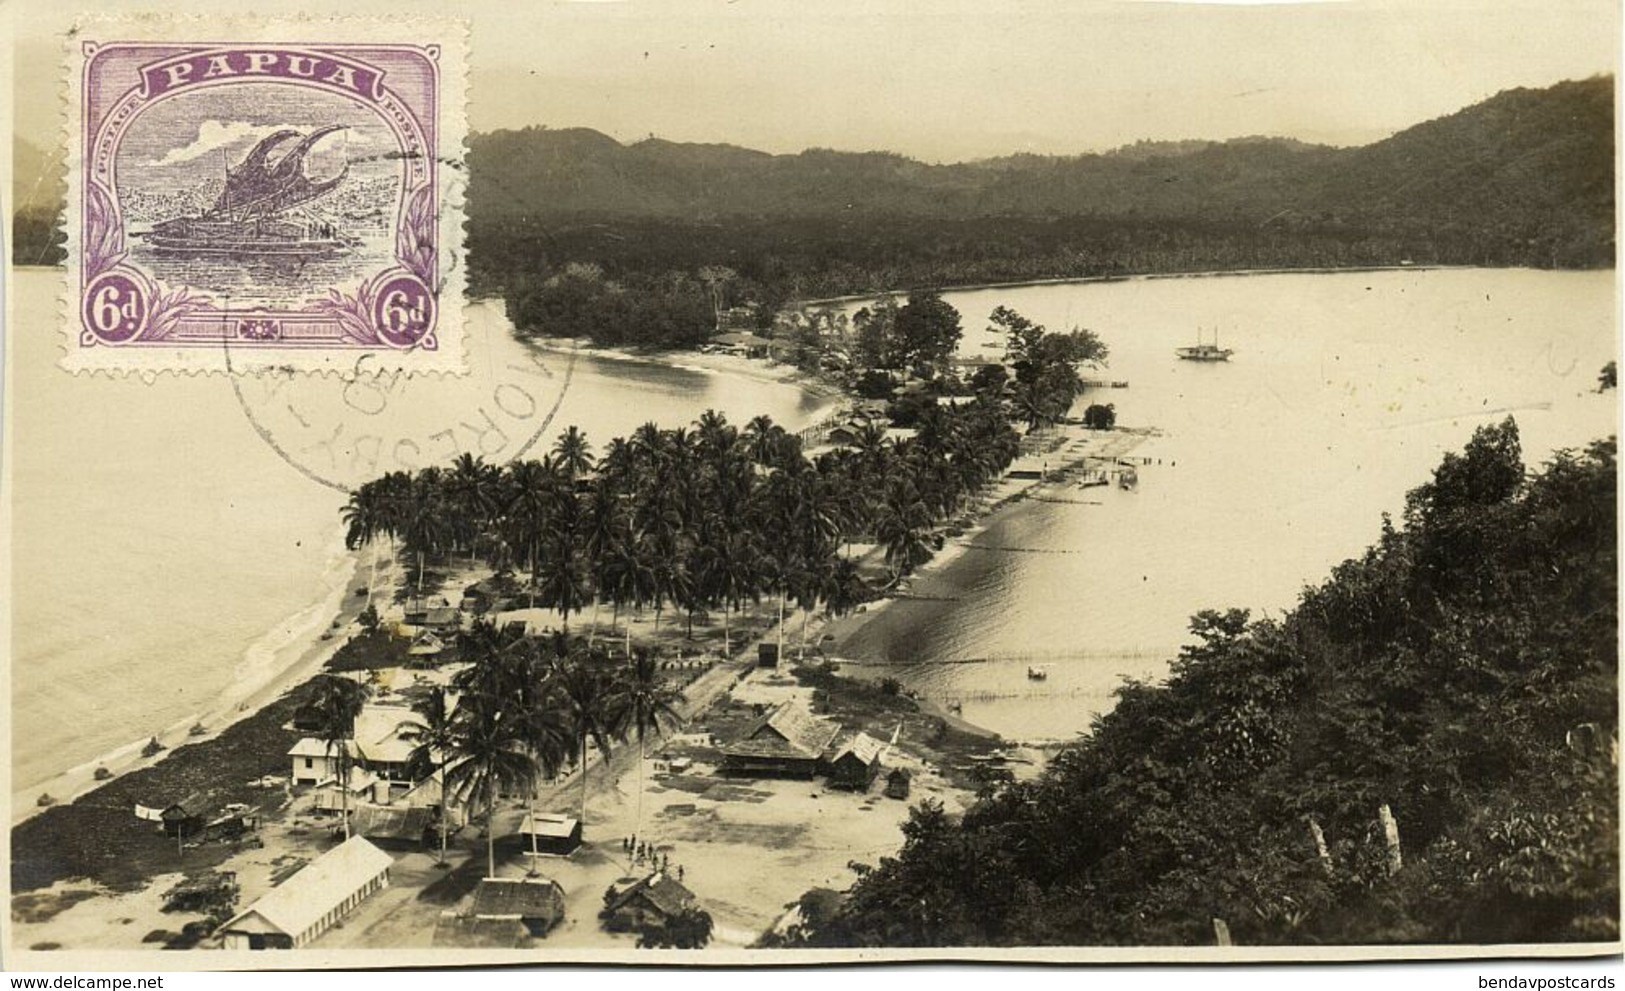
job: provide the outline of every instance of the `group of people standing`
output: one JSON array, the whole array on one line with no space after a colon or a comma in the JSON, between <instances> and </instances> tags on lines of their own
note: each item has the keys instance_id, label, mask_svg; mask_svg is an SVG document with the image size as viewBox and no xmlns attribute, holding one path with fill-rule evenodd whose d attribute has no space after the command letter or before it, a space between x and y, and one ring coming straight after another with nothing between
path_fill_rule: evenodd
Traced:
<instances>
[{"instance_id":1,"label":"group of people standing","mask_svg":"<svg viewBox=\"0 0 1625 991\"><path fill-rule=\"evenodd\" d=\"M622 845L624 853L629 855L633 864L638 865L646 862L660 872L671 872L673 869L670 863L669 852L657 851L652 844L633 836L623 837ZM679 864L674 868L677 880L682 881L685 873L683 865Z\"/></svg>"}]
</instances>

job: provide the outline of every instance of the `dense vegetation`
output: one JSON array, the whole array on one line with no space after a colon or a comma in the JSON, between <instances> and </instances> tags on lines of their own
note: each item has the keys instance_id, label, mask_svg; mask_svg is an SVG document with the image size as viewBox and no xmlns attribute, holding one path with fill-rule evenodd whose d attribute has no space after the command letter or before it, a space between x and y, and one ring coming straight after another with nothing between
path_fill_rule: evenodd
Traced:
<instances>
[{"instance_id":1,"label":"dense vegetation","mask_svg":"<svg viewBox=\"0 0 1625 991\"><path fill-rule=\"evenodd\" d=\"M1212 944L1219 919L1240 944L1601 941L1618 939L1616 459L1613 439L1557 456L1540 472L1526 478L1513 421L1479 430L1463 454L1446 456L1430 483L1410 493L1403 528L1385 524L1379 543L1304 594L1297 610L1278 620L1253 620L1240 610L1202 612L1191 623L1198 642L1180 654L1165 685L1127 684L1114 710L1057 757L1038 780L990 788L958 821L930 802L913 811L902 852L863 872L837 911L826 912L807 938L817 945ZM1382 809L1396 822L1397 846L1389 844Z\"/></svg>"},{"instance_id":2,"label":"dense vegetation","mask_svg":"<svg viewBox=\"0 0 1625 991\"><path fill-rule=\"evenodd\" d=\"M725 145L679 145L653 139L626 146L594 131L531 129L482 135L471 144L471 274L476 289L516 297L573 263L589 262L633 295L695 279L701 268L724 266L739 275L724 291L730 304L754 299L772 309L785 297L814 298L917 286L1216 269L1429 263L1553 267L1606 266L1613 260L1612 79L1602 77L1538 90L1515 90L1363 148L1337 149L1269 139L1136 146L1111 154L1068 157L1022 156L935 167L890 154L815 151L776 156ZM686 298L706 298L692 285Z\"/></svg>"},{"instance_id":3,"label":"dense vegetation","mask_svg":"<svg viewBox=\"0 0 1625 991\"><path fill-rule=\"evenodd\" d=\"M767 327L784 301L924 286L1222 269L1419 264L1607 267L1614 259L1612 78L1599 77L1538 90L1518 89L1363 148L1337 149L1278 139L1142 144L1104 155L1032 156L933 167L893 154L810 150L797 155L772 155L726 145L677 144L652 139L625 146L595 131L533 128L474 136L469 153L469 272L472 291L506 297L516 324L528 331L634 345L692 346L715 330L719 308L756 303L758 327ZM28 263L57 260L50 212L33 208L17 218L14 259Z\"/></svg>"},{"instance_id":4,"label":"dense vegetation","mask_svg":"<svg viewBox=\"0 0 1625 991\"><path fill-rule=\"evenodd\" d=\"M807 459L798 438L762 415L740 431L709 410L690 428L663 430L651 423L607 445L601 459L594 459L585 435L571 427L544 458L497 467L465 454L453 468L391 473L358 488L344 510L352 548L389 537L415 557L419 581L429 559L457 552L481 556L500 572L516 572L526 580L526 600L559 611L566 632L572 616L607 605L628 609L678 609L691 620L695 613L721 609L725 625L743 602L771 594L783 612L789 603L844 612L867 596L854 562L840 554L843 543L869 538L882 545L891 574L903 575L930 556L938 525L962 509L968 498L1007 467L1019 446L1004 404L989 394L959 407L936 407L922 415L916 436L894 440L874 421L859 427L854 445Z\"/></svg>"}]
</instances>

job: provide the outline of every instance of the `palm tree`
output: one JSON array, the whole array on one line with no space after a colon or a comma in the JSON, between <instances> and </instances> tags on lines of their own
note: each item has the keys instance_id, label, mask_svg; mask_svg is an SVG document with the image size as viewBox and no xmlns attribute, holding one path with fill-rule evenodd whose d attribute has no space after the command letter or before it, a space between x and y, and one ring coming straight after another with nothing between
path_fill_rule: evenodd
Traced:
<instances>
[{"instance_id":1,"label":"palm tree","mask_svg":"<svg viewBox=\"0 0 1625 991\"><path fill-rule=\"evenodd\" d=\"M476 557L479 537L496 515L498 508L500 470L487 464L479 457L465 452L456 459L447 482L447 490L460 534L467 539L471 565Z\"/></svg>"},{"instance_id":2,"label":"palm tree","mask_svg":"<svg viewBox=\"0 0 1625 991\"><path fill-rule=\"evenodd\" d=\"M764 552L757 558L755 569L768 589L776 593L778 598L777 619L777 658L784 659L785 612L792 580L798 569L798 562L791 547L785 546L774 552Z\"/></svg>"},{"instance_id":3,"label":"palm tree","mask_svg":"<svg viewBox=\"0 0 1625 991\"><path fill-rule=\"evenodd\" d=\"M804 661L809 620L820 601L826 578L832 571L835 557L826 554L804 563L791 577L791 591L797 606L803 613L798 648L797 663Z\"/></svg>"},{"instance_id":4,"label":"palm tree","mask_svg":"<svg viewBox=\"0 0 1625 991\"><path fill-rule=\"evenodd\" d=\"M421 595L424 576L426 555L436 553L443 547L450 530L439 469L429 468L419 473L407 490L402 508L402 535L416 554L417 566L416 590Z\"/></svg>"},{"instance_id":5,"label":"palm tree","mask_svg":"<svg viewBox=\"0 0 1625 991\"><path fill-rule=\"evenodd\" d=\"M463 696L457 710L452 750L462 759L449 770L444 789L457 791L465 805L474 794L482 794L484 798L488 862L487 877L495 877L494 840L495 836L494 803L498 790L516 790L529 784L535 767L524 750L522 720L506 699L480 691L470 691Z\"/></svg>"},{"instance_id":6,"label":"palm tree","mask_svg":"<svg viewBox=\"0 0 1625 991\"><path fill-rule=\"evenodd\" d=\"M593 466L593 457L585 433L572 424L560 435L553 448L553 452L566 476L572 480L587 473Z\"/></svg>"},{"instance_id":7,"label":"palm tree","mask_svg":"<svg viewBox=\"0 0 1625 991\"><path fill-rule=\"evenodd\" d=\"M929 512L916 493L912 484L903 480L891 487L876 526L876 536L885 548L885 558L894 581L928 559L931 554L924 535L930 523Z\"/></svg>"},{"instance_id":8,"label":"palm tree","mask_svg":"<svg viewBox=\"0 0 1625 991\"><path fill-rule=\"evenodd\" d=\"M544 656L547 647L539 642L513 668L510 694L521 722L519 735L533 765L530 794L530 816L534 826L541 781L555 778L573 747L572 729L559 702L552 677L554 667ZM532 875L538 854L534 829L531 834Z\"/></svg>"},{"instance_id":9,"label":"palm tree","mask_svg":"<svg viewBox=\"0 0 1625 991\"><path fill-rule=\"evenodd\" d=\"M629 441L634 465L641 467L651 467L659 458L665 449L665 442L658 424L653 421L648 421L635 429Z\"/></svg>"},{"instance_id":10,"label":"palm tree","mask_svg":"<svg viewBox=\"0 0 1625 991\"><path fill-rule=\"evenodd\" d=\"M657 636L665 601L670 600L676 608L690 599L693 588L693 581L683 558L675 553L661 551L653 541L645 541L644 546L647 553L646 564L653 577L653 602L655 613L654 631Z\"/></svg>"},{"instance_id":11,"label":"palm tree","mask_svg":"<svg viewBox=\"0 0 1625 991\"><path fill-rule=\"evenodd\" d=\"M722 603L724 612L724 657L731 655L731 613L747 596L754 597L758 592L758 575L755 567L759 558L749 531L731 528L702 550L702 584L709 596Z\"/></svg>"},{"instance_id":12,"label":"palm tree","mask_svg":"<svg viewBox=\"0 0 1625 991\"><path fill-rule=\"evenodd\" d=\"M856 430L854 448L862 461L871 466L879 464L883 459L890 442L883 424L871 418L866 417Z\"/></svg>"},{"instance_id":13,"label":"palm tree","mask_svg":"<svg viewBox=\"0 0 1625 991\"><path fill-rule=\"evenodd\" d=\"M575 545L573 533L562 526L556 526L550 536L550 553L545 555L538 574L538 590L542 604L559 611L564 631L567 635L569 617L572 612L579 612L591 592L590 578Z\"/></svg>"},{"instance_id":14,"label":"palm tree","mask_svg":"<svg viewBox=\"0 0 1625 991\"><path fill-rule=\"evenodd\" d=\"M612 627L622 608L639 608L655 594L655 577L646 557L632 541L623 539L612 543L603 560L605 587L614 605ZM627 655L631 654L631 620L630 615L625 631Z\"/></svg>"},{"instance_id":15,"label":"palm tree","mask_svg":"<svg viewBox=\"0 0 1625 991\"><path fill-rule=\"evenodd\" d=\"M648 734L660 735L663 723L678 723L682 718L676 707L683 694L659 676L654 653L642 648L631 655L622 671L621 690L627 724L636 737L639 747L638 797L636 805L634 835L641 833L641 814L644 790L645 741Z\"/></svg>"},{"instance_id":16,"label":"palm tree","mask_svg":"<svg viewBox=\"0 0 1625 991\"><path fill-rule=\"evenodd\" d=\"M412 707L419 720L413 722L408 729L408 738L417 742L409 757L409 766L432 766L440 784L441 794L438 831L439 835L439 854L437 865L446 865L449 789L446 777L446 763L456 744L456 728L445 688L435 685L426 695L416 701Z\"/></svg>"},{"instance_id":17,"label":"palm tree","mask_svg":"<svg viewBox=\"0 0 1625 991\"><path fill-rule=\"evenodd\" d=\"M699 279L707 286L713 305L716 331L720 332L722 328L721 312L722 306L722 290L725 285L737 277L737 273L732 269L725 266L709 265L700 268L697 272Z\"/></svg>"},{"instance_id":18,"label":"palm tree","mask_svg":"<svg viewBox=\"0 0 1625 991\"><path fill-rule=\"evenodd\" d=\"M588 641L589 648L595 640L599 609L609 582L606 566L623 524L619 500L614 489L601 480L594 487L587 504L582 534L582 549L588 563L593 609Z\"/></svg>"},{"instance_id":19,"label":"palm tree","mask_svg":"<svg viewBox=\"0 0 1625 991\"><path fill-rule=\"evenodd\" d=\"M529 605L534 607L538 559L552 513L557 481L548 462L526 461L513 463L509 469L506 488L508 493L505 514L509 543L524 557L530 582Z\"/></svg>"},{"instance_id":20,"label":"palm tree","mask_svg":"<svg viewBox=\"0 0 1625 991\"><path fill-rule=\"evenodd\" d=\"M367 605L372 606L378 561L378 549L375 543L377 537L386 532L385 493L383 486L376 481L364 484L350 494L349 499L340 512L346 527L345 544L348 550L357 550L369 544L374 544L367 588Z\"/></svg>"},{"instance_id":21,"label":"palm tree","mask_svg":"<svg viewBox=\"0 0 1625 991\"><path fill-rule=\"evenodd\" d=\"M753 418L747 423L742 437L744 441L751 460L760 465L768 465L773 463L779 440L783 433L783 429L774 423L770 416L763 414Z\"/></svg>"},{"instance_id":22,"label":"palm tree","mask_svg":"<svg viewBox=\"0 0 1625 991\"><path fill-rule=\"evenodd\" d=\"M316 712L319 725L319 738L324 742L329 760L337 757L339 771L338 776L341 795L341 813L344 838L349 839L348 794L350 774L352 742L355 721L362 709L367 695L366 689L356 681L336 675L323 675L312 681L313 690L312 705Z\"/></svg>"},{"instance_id":23,"label":"palm tree","mask_svg":"<svg viewBox=\"0 0 1625 991\"><path fill-rule=\"evenodd\" d=\"M860 574L856 563L847 559L839 559L834 562L820 590L820 597L823 601L827 612L832 616L838 618L847 614L864 602L868 594L868 587Z\"/></svg>"},{"instance_id":24,"label":"palm tree","mask_svg":"<svg viewBox=\"0 0 1625 991\"><path fill-rule=\"evenodd\" d=\"M630 490L629 480L635 471L637 455L628 439L623 437L615 437L606 445L604 454L598 463L599 471L599 484L608 486L617 493Z\"/></svg>"},{"instance_id":25,"label":"palm tree","mask_svg":"<svg viewBox=\"0 0 1625 991\"><path fill-rule=\"evenodd\" d=\"M457 637L458 654L471 665L453 677L453 685L460 691L481 693L506 698L520 677L517 671L524 665L526 641L522 634L500 628L489 617L475 620L469 628L460 632Z\"/></svg>"},{"instance_id":26,"label":"palm tree","mask_svg":"<svg viewBox=\"0 0 1625 991\"><path fill-rule=\"evenodd\" d=\"M620 694L616 686L592 653L578 651L555 663L554 675L561 702L579 746L581 785L580 821L585 825L587 812L587 760L589 743L596 745L607 764L610 757L610 740L617 738L623 713Z\"/></svg>"},{"instance_id":27,"label":"palm tree","mask_svg":"<svg viewBox=\"0 0 1625 991\"><path fill-rule=\"evenodd\" d=\"M713 462L729 451L737 438L737 433L727 422L724 415L713 409L707 409L695 423L695 434L700 454Z\"/></svg>"}]
</instances>

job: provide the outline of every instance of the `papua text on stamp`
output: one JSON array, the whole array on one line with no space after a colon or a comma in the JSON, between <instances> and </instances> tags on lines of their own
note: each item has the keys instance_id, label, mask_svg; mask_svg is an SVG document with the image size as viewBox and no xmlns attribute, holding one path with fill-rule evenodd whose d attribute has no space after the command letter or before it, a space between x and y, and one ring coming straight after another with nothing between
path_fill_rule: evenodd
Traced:
<instances>
[{"instance_id":1,"label":"papua text on stamp","mask_svg":"<svg viewBox=\"0 0 1625 991\"><path fill-rule=\"evenodd\" d=\"M270 367L301 370L460 371L462 358L462 144L465 132L461 25L421 19L393 25L367 20L199 22L139 19L86 23L71 41L67 142L69 167L67 353L67 369L254 371Z\"/></svg>"}]
</instances>

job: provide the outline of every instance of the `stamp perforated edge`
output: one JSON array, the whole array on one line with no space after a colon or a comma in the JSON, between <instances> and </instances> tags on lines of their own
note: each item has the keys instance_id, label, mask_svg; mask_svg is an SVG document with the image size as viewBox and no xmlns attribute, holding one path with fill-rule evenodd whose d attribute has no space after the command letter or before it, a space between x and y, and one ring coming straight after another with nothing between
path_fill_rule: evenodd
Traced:
<instances>
[{"instance_id":1,"label":"stamp perforated edge","mask_svg":"<svg viewBox=\"0 0 1625 991\"><path fill-rule=\"evenodd\" d=\"M65 36L60 65L58 146L66 165L67 197L62 219L66 259L57 299L58 367L69 372L139 377L151 381L162 375L297 373L342 378L400 374L458 378L467 374L466 253L467 126L469 25L466 19L436 16L392 19L342 16L255 17L154 14L80 16ZM354 43L437 44L439 73L438 159L436 235L440 243L437 349L303 350L265 348L231 349L225 340L219 348L164 348L159 346L86 348L79 345L77 289L82 271L80 233L84 219L78 195L84 164L79 111L83 95L82 44L90 34L105 36L115 31L119 41L184 42L205 36L249 43Z\"/></svg>"}]
</instances>

